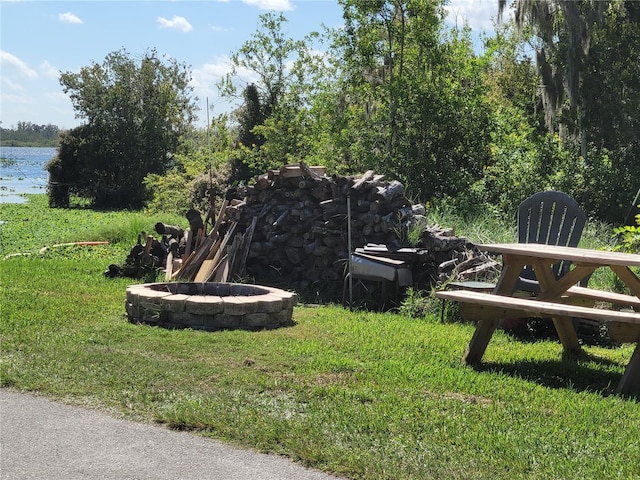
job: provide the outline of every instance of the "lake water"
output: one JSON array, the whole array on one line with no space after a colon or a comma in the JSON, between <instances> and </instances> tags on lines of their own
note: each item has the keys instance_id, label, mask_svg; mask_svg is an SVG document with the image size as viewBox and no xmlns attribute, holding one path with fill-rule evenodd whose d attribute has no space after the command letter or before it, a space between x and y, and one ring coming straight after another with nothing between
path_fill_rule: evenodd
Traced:
<instances>
[{"instance_id":1,"label":"lake water","mask_svg":"<svg viewBox=\"0 0 640 480\"><path fill-rule=\"evenodd\" d=\"M56 149L43 147L0 147L0 203L23 203L27 200L20 194L32 194L45 193L48 181L48 173L44 168L48 161L56 155Z\"/></svg>"}]
</instances>

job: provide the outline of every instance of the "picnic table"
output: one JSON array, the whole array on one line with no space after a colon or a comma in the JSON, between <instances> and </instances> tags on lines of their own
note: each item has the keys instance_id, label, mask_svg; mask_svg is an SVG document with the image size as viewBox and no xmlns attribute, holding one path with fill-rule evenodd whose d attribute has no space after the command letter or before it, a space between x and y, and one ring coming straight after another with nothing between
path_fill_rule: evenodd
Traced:
<instances>
[{"instance_id":1,"label":"picnic table","mask_svg":"<svg viewBox=\"0 0 640 480\"><path fill-rule=\"evenodd\" d=\"M476 329L463 359L464 363L473 364L480 362L489 342L501 319L520 316L551 318L564 349L575 352L581 349L573 324L572 318L585 318L624 327L626 341L637 344L615 392L640 398L640 279L629 267L640 267L640 255L533 243L477 245L480 250L502 255L502 272L495 288L491 293L461 290L435 292L438 298L460 302L462 316L467 320L477 321ZM609 292L577 286L580 281L588 277L598 268L609 268L628 288L632 295ZM522 297L517 295L516 288L521 270L528 265L532 266L540 286L540 293L534 297ZM569 272L557 279L552 270L553 265L561 260L570 261L573 266ZM603 303L620 306L620 310L602 308Z\"/></svg>"}]
</instances>

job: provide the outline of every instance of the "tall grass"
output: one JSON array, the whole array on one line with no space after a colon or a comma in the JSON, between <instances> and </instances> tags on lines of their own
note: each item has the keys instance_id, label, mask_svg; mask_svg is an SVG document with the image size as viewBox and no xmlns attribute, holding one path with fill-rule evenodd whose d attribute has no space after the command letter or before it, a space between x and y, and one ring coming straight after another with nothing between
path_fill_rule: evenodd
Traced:
<instances>
[{"instance_id":1,"label":"tall grass","mask_svg":"<svg viewBox=\"0 0 640 480\"><path fill-rule=\"evenodd\" d=\"M462 215L449 206L445 205L441 205L431 208L428 212L428 219L430 224L436 224L447 227L453 227L457 235L464 237L475 244L490 243L509 243L517 240L516 217L510 218L491 212L487 212L483 215L470 217ZM614 240L611 226L599 220L589 219L582 234L579 246L583 248L610 250L614 247ZM621 291L622 289L616 276L609 269L597 269L589 280L589 286L605 290L616 291Z\"/></svg>"},{"instance_id":2,"label":"tall grass","mask_svg":"<svg viewBox=\"0 0 640 480\"><path fill-rule=\"evenodd\" d=\"M188 221L175 215L149 215L141 212L119 211L96 211L85 208L57 209L48 208L46 195L27 195L29 201L25 204L10 204L0 203L0 219L4 222L0 227L0 254L5 255L20 253L36 253L43 247L60 243L84 241L107 241L116 248L127 249L135 244L141 231L156 235L153 226L158 222L188 226Z\"/></svg>"}]
</instances>

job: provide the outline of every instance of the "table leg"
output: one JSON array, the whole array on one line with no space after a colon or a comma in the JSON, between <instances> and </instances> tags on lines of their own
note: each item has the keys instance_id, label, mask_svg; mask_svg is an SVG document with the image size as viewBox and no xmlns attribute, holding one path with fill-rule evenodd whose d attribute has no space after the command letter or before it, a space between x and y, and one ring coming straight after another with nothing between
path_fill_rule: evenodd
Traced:
<instances>
[{"instance_id":1,"label":"table leg","mask_svg":"<svg viewBox=\"0 0 640 480\"><path fill-rule=\"evenodd\" d=\"M640 341L636 346L636 347L621 379L616 389L616 393L635 397L640 399Z\"/></svg>"},{"instance_id":2,"label":"table leg","mask_svg":"<svg viewBox=\"0 0 640 480\"><path fill-rule=\"evenodd\" d=\"M636 296L640 297L640 279L631 271L629 267L621 266L612 266L610 267L625 284L631 291Z\"/></svg>"},{"instance_id":3,"label":"table leg","mask_svg":"<svg viewBox=\"0 0 640 480\"><path fill-rule=\"evenodd\" d=\"M570 317L554 317L552 320L560 341L565 351L575 352L579 352L581 348L578 338ZM534 264L534 270L541 287L541 291L539 298L546 300L550 300L553 296L562 294L554 291L554 288L560 283L555 278L550 265L539 263ZM552 296L549 292L553 292ZM591 269L588 266L587 270Z\"/></svg>"},{"instance_id":4,"label":"table leg","mask_svg":"<svg viewBox=\"0 0 640 480\"><path fill-rule=\"evenodd\" d=\"M554 317L552 320L560 341L565 351L574 352L576 353L581 351L581 347L575 330L573 326L572 317Z\"/></svg>"},{"instance_id":5,"label":"table leg","mask_svg":"<svg viewBox=\"0 0 640 480\"><path fill-rule=\"evenodd\" d=\"M480 320L477 325L475 331L468 348L463 357L462 362L468 364L479 364L490 340L499 323L499 319L493 319L489 320Z\"/></svg>"},{"instance_id":6,"label":"table leg","mask_svg":"<svg viewBox=\"0 0 640 480\"><path fill-rule=\"evenodd\" d=\"M475 331L468 348L463 357L462 362L468 364L479 364L493 334L499 324L500 318L479 320ZM501 275L494 290L494 294L501 295L511 295L513 292L522 268L522 264L507 264L503 265Z\"/></svg>"}]
</instances>

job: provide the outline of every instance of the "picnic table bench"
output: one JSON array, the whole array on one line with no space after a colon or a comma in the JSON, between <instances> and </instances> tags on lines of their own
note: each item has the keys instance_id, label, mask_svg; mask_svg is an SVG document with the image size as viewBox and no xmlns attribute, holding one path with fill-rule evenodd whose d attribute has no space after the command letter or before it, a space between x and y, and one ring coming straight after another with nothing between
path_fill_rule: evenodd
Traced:
<instances>
[{"instance_id":1,"label":"picnic table bench","mask_svg":"<svg viewBox=\"0 0 640 480\"><path fill-rule=\"evenodd\" d=\"M619 332L623 332L625 341L636 343L636 347L615 392L640 397L640 280L630 267L640 267L640 255L537 244L494 244L478 246L481 250L502 254L503 264L500 278L492 294L463 290L435 292L438 298L460 302L463 318L477 322L477 327L463 359L464 363L479 363L490 340L501 319L510 317L525 316L547 317L552 319L560 340L565 350L577 351L581 349L571 318L585 318L608 323ZM633 296L576 286L579 282L600 267L610 268L629 289ZM514 296L520 272L525 265L532 266L540 285L540 294L534 297L525 298ZM551 267L559 260L570 260L573 266L572 270L556 280ZM626 307L621 311L601 308L600 302Z\"/></svg>"}]
</instances>

